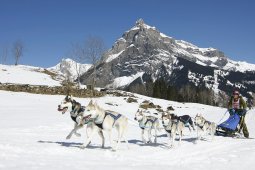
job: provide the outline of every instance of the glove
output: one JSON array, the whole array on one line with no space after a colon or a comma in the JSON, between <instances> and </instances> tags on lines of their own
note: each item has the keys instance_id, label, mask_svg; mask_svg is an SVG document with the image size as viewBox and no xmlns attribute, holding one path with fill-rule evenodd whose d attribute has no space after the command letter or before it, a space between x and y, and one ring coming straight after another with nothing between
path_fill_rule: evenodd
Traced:
<instances>
[{"instance_id":1,"label":"glove","mask_svg":"<svg viewBox=\"0 0 255 170\"><path fill-rule=\"evenodd\" d=\"M232 115L236 112L235 111L233 108L228 110L230 115Z\"/></svg>"}]
</instances>

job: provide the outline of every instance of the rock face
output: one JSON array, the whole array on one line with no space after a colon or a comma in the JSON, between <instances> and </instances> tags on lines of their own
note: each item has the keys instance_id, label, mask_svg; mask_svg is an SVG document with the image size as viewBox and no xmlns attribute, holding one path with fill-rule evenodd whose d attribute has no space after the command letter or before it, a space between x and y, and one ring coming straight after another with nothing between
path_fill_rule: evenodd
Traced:
<instances>
[{"instance_id":1,"label":"rock face","mask_svg":"<svg viewBox=\"0 0 255 170\"><path fill-rule=\"evenodd\" d=\"M215 92L222 91L228 91L234 87L232 86L238 86L246 92L250 91L254 92L255 86L255 65L242 62L236 62L229 59L225 56L223 52L213 48L200 48L192 44L182 40L176 40L160 32L154 27L145 24L143 20L139 18L134 27L124 33L121 38L117 40L96 65L96 85L100 87L117 88L125 89L131 91L135 91L137 85L145 86L150 82L154 82L159 79L164 79L168 85L181 86L189 83L199 87L205 87L213 89ZM92 68L82 75L81 79L83 84L89 84L92 80Z\"/></svg>"}]
</instances>

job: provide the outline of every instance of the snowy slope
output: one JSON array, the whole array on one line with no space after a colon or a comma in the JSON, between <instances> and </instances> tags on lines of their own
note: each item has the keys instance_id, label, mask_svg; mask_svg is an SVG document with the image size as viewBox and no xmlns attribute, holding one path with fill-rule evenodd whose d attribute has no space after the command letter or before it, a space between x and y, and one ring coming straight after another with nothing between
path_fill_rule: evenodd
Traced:
<instances>
[{"instance_id":1,"label":"snowy slope","mask_svg":"<svg viewBox=\"0 0 255 170\"><path fill-rule=\"evenodd\" d=\"M42 72L45 70L44 68L36 67L21 65L13 66L15 65L1 65L0 63L0 83L5 83L22 84L39 85L56 86L60 86L60 82L53 79L51 79L53 78L49 75Z\"/></svg>"},{"instance_id":2,"label":"snowy slope","mask_svg":"<svg viewBox=\"0 0 255 170\"><path fill-rule=\"evenodd\" d=\"M79 137L73 136L70 140L66 140L65 137L73 127L73 123L68 113L63 115L57 111L57 106L65 96L57 96L41 95L0 91L1 98L1 102L0 112L1 116L0 123L0 169L17 170L27 170L32 169L43 170L47 169L52 170L58 169L65 170L103 169L108 170L130 169L137 170L145 169L149 170L156 169L176 169L180 170L215 169L219 170L232 169L252 169L255 165L254 159L255 155L255 140L251 139L236 139L220 137L217 136L214 141L201 141L196 144L194 142L195 133L190 134L186 130L184 139L181 145L173 149L166 148L167 139L163 130L159 133L158 144L154 145L145 145L141 143L140 130L137 123L133 119L136 111L138 107L138 103L126 103L123 97L116 97L108 96L96 99L103 108L118 111L125 115L129 118L129 130L127 135L130 145L129 151L124 144L120 146L119 152L112 152L108 149L109 145L108 136L106 136L106 149L101 149L99 137L97 135L89 148L82 150L78 147L85 141L85 129L80 130L83 136ZM171 104L176 110L176 114L189 114L194 117L196 113L203 113L208 120L218 122L225 113L225 109L198 104L189 103L183 104L184 103L171 102L159 99L154 99L137 95L139 103L146 99L160 105L165 109ZM255 112L253 109L247 116L247 122L251 137L255 137ZM85 98L74 98L84 105L88 104L89 99ZM114 103L114 105L108 105L105 103Z\"/></svg>"}]
</instances>

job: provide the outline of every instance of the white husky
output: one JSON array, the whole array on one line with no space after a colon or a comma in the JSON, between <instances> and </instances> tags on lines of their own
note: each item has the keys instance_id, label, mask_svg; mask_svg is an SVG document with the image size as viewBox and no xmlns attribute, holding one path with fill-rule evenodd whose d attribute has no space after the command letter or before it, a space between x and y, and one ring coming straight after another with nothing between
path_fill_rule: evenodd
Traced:
<instances>
[{"instance_id":1,"label":"white husky","mask_svg":"<svg viewBox=\"0 0 255 170\"><path fill-rule=\"evenodd\" d=\"M167 136L170 138L169 143L169 147L174 147L174 142L176 137L176 133L180 134L179 135L179 146L180 144L182 139L183 133L183 131L185 127L184 123L182 121L175 119L174 120L171 116L171 114L162 114L162 122L163 126L167 133Z\"/></svg>"},{"instance_id":2,"label":"white husky","mask_svg":"<svg viewBox=\"0 0 255 170\"><path fill-rule=\"evenodd\" d=\"M72 96L66 96L59 106L58 107L58 111L62 112L62 114L65 114L67 111L70 112L71 118L74 122L74 127L71 131L66 138L66 139L70 139L73 134L80 137L81 135L78 133L76 131L81 128L86 124L87 124L86 133L88 139L89 134L93 131L97 131L102 140L102 147L104 147L104 138L102 130L97 127L93 122L89 121L87 121L85 122L83 117L84 111L85 108L81 106L81 104L73 99Z\"/></svg>"},{"instance_id":3,"label":"white husky","mask_svg":"<svg viewBox=\"0 0 255 170\"><path fill-rule=\"evenodd\" d=\"M109 136L110 143L112 150L117 150L122 137L123 137L127 145L128 145L128 142L125 137L125 134L127 130L128 123L128 119L124 116L118 113L113 111L105 110L100 107L95 103L91 100L87 106L86 106L84 114L84 119L93 119L94 122L96 126L100 127L103 130L108 132ZM116 128L118 135L118 139L117 143L115 147L113 147L112 132L113 128ZM86 142L83 144L82 148L85 148L89 143L92 138L94 133L91 133L91 134Z\"/></svg>"},{"instance_id":4,"label":"white husky","mask_svg":"<svg viewBox=\"0 0 255 170\"><path fill-rule=\"evenodd\" d=\"M152 143L151 136L152 138L152 129L154 129L155 133L154 143L157 143L157 131L159 131L159 122L158 118L157 118L153 116L146 116L142 109L138 109L135 115L134 121L135 120L137 120L139 122L139 126L142 130L141 136L144 143L147 143L145 138L144 136L144 132L147 131L148 135L149 143Z\"/></svg>"},{"instance_id":5,"label":"white husky","mask_svg":"<svg viewBox=\"0 0 255 170\"><path fill-rule=\"evenodd\" d=\"M216 131L217 125L215 123L207 121L201 114L197 114L195 118L195 124L197 127L197 139L200 140L202 136L205 136L208 132L211 136L211 140L215 139L214 138L215 133Z\"/></svg>"}]
</instances>

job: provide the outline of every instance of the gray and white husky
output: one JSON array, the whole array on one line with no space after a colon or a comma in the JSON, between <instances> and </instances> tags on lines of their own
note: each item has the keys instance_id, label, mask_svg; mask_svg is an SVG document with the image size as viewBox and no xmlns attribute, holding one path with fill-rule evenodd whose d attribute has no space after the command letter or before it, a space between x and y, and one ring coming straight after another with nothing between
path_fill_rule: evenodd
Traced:
<instances>
[{"instance_id":1,"label":"gray and white husky","mask_svg":"<svg viewBox=\"0 0 255 170\"><path fill-rule=\"evenodd\" d=\"M207 121L201 114L197 114L195 118L195 125L197 126L196 130L197 128L197 139L200 140L202 136L203 136L203 137L209 133L211 136L211 140L215 139L214 138L215 133L216 131L217 125L213 122Z\"/></svg>"},{"instance_id":2,"label":"gray and white husky","mask_svg":"<svg viewBox=\"0 0 255 170\"><path fill-rule=\"evenodd\" d=\"M107 132L108 132L110 143L112 150L117 150L120 142L123 137L128 147L128 142L126 139L126 135L125 137L128 127L128 119L124 116L119 113L113 111L105 110L91 100L87 106L86 106L84 114L84 119L92 119L96 126ZM117 129L118 137L117 143L115 147L113 147L112 132L113 128ZM83 144L82 148L88 147L87 146L92 138L93 138L93 133L91 133L87 141Z\"/></svg>"},{"instance_id":3,"label":"gray and white husky","mask_svg":"<svg viewBox=\"0 0 255 170\"><path fill-rule=\"evenodd\" d=\"M74 127L71 131L66 138L66 139L70 139L73 134L74 134L79 137L82 136L76 131L78 130L84 126L86 124L87 124L86 133L88 139L89 134L93 132L93 131L97 131L102 140L102 147L104 147L104 136L102 130L96 126L95 125L92 121L86 120L88 121L84 121L84 112L85 108L78 102L75 101L72 97L73 96L66 96L59 106L58 107L58 111L62 112L62 114L65 114L67 111L70 112L71 119L74 121Z\"/></svg>"},{"instance_id":4,"label":"gray and white husky","mask_svg":"<svg viewBox=\"0 0 255 170\"><path fill-rule=\"evenodd\" d=\"M179 146L180 144L182 139L183 133L185 126L183 122L179 120L175 119L173 119L171 114L162 114L162 123L164 128L166 132L168 137L170 138L169 143L169 147L173 147L175 146L174 143L176 136L177 132L179 135Z\"/></svg>"},{"instance_id":5,"label":"gray and white husky","mask_svg":"<svg viewBox=\"0 0 255 170\"><path fill-rule=\"evenodd\" d=\"M142 140L145 143L147 143L145 138L144 136L144 132L147 131L148 135L149 143L152 143L151 136L152 138L152 129L154 129L155 133L154 143L157 143L157 131L159 131L159 122L158 118L157 118L153 116L146 116L142 109L138 109L135 115L134 121L135 120L139 122L139 126L142 130L141 134Z\"/></svg>"}]
</instances>

